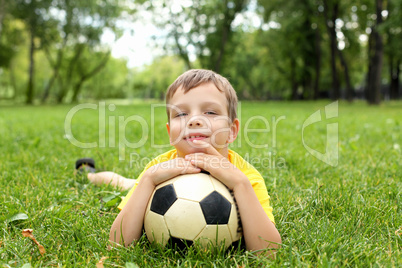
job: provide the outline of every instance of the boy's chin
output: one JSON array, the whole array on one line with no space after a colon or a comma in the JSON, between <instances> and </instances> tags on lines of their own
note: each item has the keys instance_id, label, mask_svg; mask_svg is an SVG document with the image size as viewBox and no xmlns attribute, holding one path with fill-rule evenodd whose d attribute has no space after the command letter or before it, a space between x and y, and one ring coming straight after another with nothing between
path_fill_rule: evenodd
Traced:
<instances>
[{"instance_id":1,"label":"boy's chin","mask_svg":"<svg viewBox=\"0 0 402 268\"><path fill-rule=\"evenodd\" d=\"M200 153L204 153L206 152L205 147L198 145L194 144L190 144L181 150L177 148L175 148L179 150L177 151L181 151L183 156L191 154ZM216 150L220 153L224 152L227 147L223 148L218 148L214 146L213 146L215 149Z\"/></svg>"},{"instance_id":2,"label":"boy's chin","mask_svg":"<svg viewBox=\"0 0 402 268\"><path fill-rule=\"evenodd\" d=\"M194 146L186 146L186 148L180 148L176 147L177 152L178 150L178 155L182 157L186 156L187 155L198 153L205 153L205 149L201 148L198 148Z\"/></svg>"}]
</instances>

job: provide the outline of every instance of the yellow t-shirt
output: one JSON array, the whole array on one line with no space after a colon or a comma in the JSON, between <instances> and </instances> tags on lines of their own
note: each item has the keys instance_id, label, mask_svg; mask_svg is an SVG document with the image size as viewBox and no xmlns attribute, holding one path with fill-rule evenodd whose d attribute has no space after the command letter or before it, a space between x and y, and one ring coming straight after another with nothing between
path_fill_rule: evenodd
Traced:
<instances>
[{"instance_id":1,"label":"yellow t-shirt","mask_svg":"<svg viewBox=\"0 0 402 268\"><path fill-rule=\"evenodd\" d=\"M261 175L253 166L243 159L240 155L230 149L228 155L228 160L235 166L245 174L249 180L252 186L261 205L271 221L275 223L273 214L272 213L272 208L270 205L270 200L265 183ZM143 175L146 170L155 165L160 163L174 159L177 157L177 151L173 149L156 157L156 158L149 162L139 176L135 184L122 201L118 207L120 210L124 207L134 191Z\"/></svg>"}]
</instances>

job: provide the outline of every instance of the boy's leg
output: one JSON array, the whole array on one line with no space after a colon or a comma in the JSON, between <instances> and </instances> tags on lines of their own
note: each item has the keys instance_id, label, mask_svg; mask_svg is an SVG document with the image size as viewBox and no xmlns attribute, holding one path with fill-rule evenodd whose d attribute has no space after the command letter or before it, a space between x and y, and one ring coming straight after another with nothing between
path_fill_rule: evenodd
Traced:
<instances>
[{"instance_id":1,"label":"boy's leg","mask_svg":"<svg viewBox=\"0 0 402 268\"><path fill-rule=\"evenodd\" d=\"M124 190L131 189L134 185L136 180L126 178L113 172L100 172L94 173L96 172L94 159L90 158L81 158L76 161L75 166L75 174L82 174L79 176L84 176L86 174L89 181L97 185L104 184L109 184L119 189Z\"/></svg>"},{"instance_id":2,"label":"boy's leg","mask_svg":"<svg viewBox=\"0 0 402 268\"><path fill-rule=\"evenodd\" d=\"M126 190L131 189L134 185L136 180L134 179L129 179L122 176L113 172L107 171L103 171L105 172L91 173L87 173L88 180L97 185L104 184L109 184L113 186L122 190Z\"/></svg>"}]
</instances>

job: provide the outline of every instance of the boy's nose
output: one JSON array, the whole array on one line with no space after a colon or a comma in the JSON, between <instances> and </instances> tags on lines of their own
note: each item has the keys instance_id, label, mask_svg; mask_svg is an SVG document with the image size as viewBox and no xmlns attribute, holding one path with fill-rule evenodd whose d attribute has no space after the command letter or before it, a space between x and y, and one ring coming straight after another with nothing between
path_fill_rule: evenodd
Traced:
<instances>
[{"instance_id":1,"label":"boy's nose","mask_svg":"<svg viewBox=\"0 0 402 268\"><path fill-rule=\"evenodd\" d=\"M203 126L203 119L199 117L194 117L188 121L188 127L199 127Z\"/></svg>"}]
</instances>

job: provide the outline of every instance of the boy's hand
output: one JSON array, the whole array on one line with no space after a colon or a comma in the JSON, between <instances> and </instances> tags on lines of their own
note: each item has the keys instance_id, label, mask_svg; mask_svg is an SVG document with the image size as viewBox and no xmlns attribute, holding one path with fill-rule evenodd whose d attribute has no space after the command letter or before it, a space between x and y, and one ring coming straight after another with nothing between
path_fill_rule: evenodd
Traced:
<instances>
[{"instance_id":1,"label":"boy's hand","mask_svg":"<svg viewBox=\"0 0 402 268\"><path fill-rule=\"evenodd\" d=\"M164 162L160 163L151 167L147 170L145 175L149 176L154 186L156 186L170 179L183 174L189 174L198 173L202 170L191 163L191 162L182 158L177 158Z\"/></svg>"},{"instance_id":2,"label":"boy's hand","mask_svg":"<svg viewBox=\"0 0 402 268\"><path fill-rule=\"evenodd\" d=\"M212 176L219 180L224 184L231 190L233 190L236 184L247 178L242 172L231 163L227 158L223 156L210 144L199 140L192 141L199 145L205 151L202 153L197 153L186 155L185 159L191 162L191 164L204 170L209 172Z\"/></svg>"}]
</instances>

